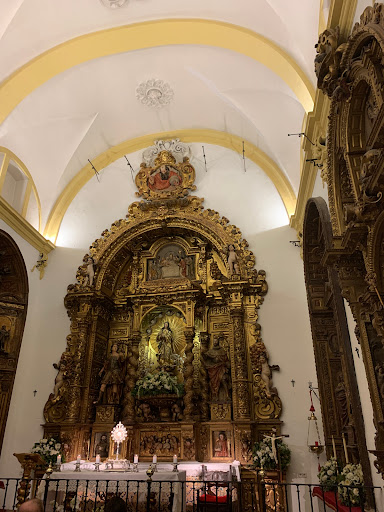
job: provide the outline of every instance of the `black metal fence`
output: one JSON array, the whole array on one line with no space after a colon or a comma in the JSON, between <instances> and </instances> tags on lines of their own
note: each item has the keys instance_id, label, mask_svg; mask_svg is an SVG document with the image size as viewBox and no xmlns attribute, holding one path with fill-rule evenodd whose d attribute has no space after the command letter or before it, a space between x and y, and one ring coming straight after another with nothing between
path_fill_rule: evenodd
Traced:
<instances>
[{"instance_id":1,"label":"black metal fence","mask_svg":"<svg viewBox=\"0 0 384 512\"><path fill-rule=\"evenodd\" d=\"M261 485L261 489L258 512L326 512L330 510L337 512L384 512L384 489L381 487L355 486L339 486L329 490L318 484L304 484L264 482Z\"/></svg>"},{"instance_id":2,"label":"black metal fence","mask_svg":"<svg viewBox=\"0 0 384 512\"><path fill-rule=\"evenodd\" d=\"M302 484L263 482L259 484L250 480L239 482L178 481L114 480L55 479L34 479L0 478L0 512L14 510L27 499L37 498L42 500L45 512L104 512L105 506L112 497L118 496L125 502L128 512L215 512L231 511L236 512L326 512L330 509L340 512L384 512L384 490L379 487L363 487L345 486L343 504L336 488L329 492L317 484Z\"/></svg>"},{"instance_id":3,"label":"black metal fence","mask_svg":"<svg viewBox=\"0 0 384 512\"><path fill-rule=\"evenodd\" d=\"M106 480L58 479L54 478L37 480L33 479L1 478L0 483L0 512L7 510L16 510L19 505L27 499L36 498L42 500L45 512L103 512L108 501L114 496L118 496L125 502L128 512L162 512L166 511L179 512L190 512L231 511L256 510L256 490L254 482L247 482L244 486L241 482L179 481L133 480ZM250 507L244 503L251 503Z\"/></svg>"}]
</instances>

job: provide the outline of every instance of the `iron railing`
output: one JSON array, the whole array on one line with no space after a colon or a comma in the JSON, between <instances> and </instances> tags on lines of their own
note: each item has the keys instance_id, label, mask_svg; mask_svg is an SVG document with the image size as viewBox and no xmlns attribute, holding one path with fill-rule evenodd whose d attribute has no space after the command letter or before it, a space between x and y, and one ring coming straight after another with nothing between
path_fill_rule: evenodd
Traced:
<instances>
[{"instance_id":1,"label":"iron railing","mask_svg":"<svg viewBox=\"0 0 384 512\"><path fill-rule=\"evenodd\" d=\"M318 484L281 483L269 482L262 482L259 504L259 512L326 512L330 510L337 512L384 512L384 491L382 487L368 486L341 486L344 491L344 495L343 499L339 496L339 491L337 486L329 490Z\"/></svg>"},{"instance_id":2,"label":"iron railing","mask_svg":"<svg viewBox=\"0 0 384 512\"><path fill-rule=\"evenodd\" d=\"M107 501L117 495L126 502L127 512L225 512L326 512L330 508L338 512L384 512L384 490L379 487L367 487L345 486L347 496L351 496L350 503L342 504L338 495L337 488L327 492L322 486L314 484L278 483L268 481L257 484L255 480L245 480L241 482L205 481L185 481L130 480L127 474L127 480L96 480L55 478L43 479L0 478L0 512L15 510L25 500L37 497L43 501L44 512L103 512ZM354 508L354 500L357 495L360 499L359 508Z\"/></svg>"},{"instance_id":3,"label":"iron railing","mask_svg":"<svg viewBox=\"0 0 384 512\"><path fill-rule=\"evenodd\" d=\"M127 474L127 480L96 480L55 478L45 479L34 479L0 478L0 512L17 509L18 505L28 499L37 498L43 501L44 512L103 512L108 500L115 496L122 498L126 504L128 512L193 512L228 511L239 512L243 510L256 510L256 487L254 482L248 482L244 484L240 482L200 481L185 481L130 480ZM244 503L250 503L252 508Z\"/></svg>"}]
</instances>

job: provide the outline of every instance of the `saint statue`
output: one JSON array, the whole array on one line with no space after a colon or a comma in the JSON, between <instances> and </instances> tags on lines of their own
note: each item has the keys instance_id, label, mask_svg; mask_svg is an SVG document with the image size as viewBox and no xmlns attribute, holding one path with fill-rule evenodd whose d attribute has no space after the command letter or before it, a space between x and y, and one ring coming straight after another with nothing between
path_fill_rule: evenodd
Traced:
<instances>
[{"instance_id":1,"label":"saint statue","mask_svg":"<svg viewBox=\"0 0 384 512\"><path fill-rule=\"evenodd\" d=\"M220 432L218 437L216 440L214 450L214 456L217 457L229 457L228 440L225 432Z\"/></svg>"},{"instance_id":2,"label":"saint statue","mask_svg":"<svg viewBox=\"0 0 384 512\"><path fill-rule=\"evenodd\" d=\"M112 396L108 396L108 403L118 403L120 395L121 387L124 381L123 366L124 355L118 352L118 344L113 344L111 348L111 354L98 374L100 376L104 373L102 380L98 397L94 404L98 404L101 403L104 393L107 387L112 387Z\"/></svg>"},{"instance_id":3,"label":"saint statue","mask_svg":"<svg viewBox=\"0 0 384 512\"><path fill-rule=\"evenodd\" d=\"M202 363L206 369L209 377L209 382L212 400L217 401L228 401L230 398L231 378L230 373L230 362L226 350L220 346L220 339L224 339L222 335L214 336L212 348L202 355Z\"/></svg>"},{"instance_id":4,"label":"saint statue","mask_svg":"<svg viewBox=\"0 0 384 512\"><path fill-rule=\"evenodd\" d=\"M156 338L158 349L157 357L158 361L161 366L166 365L172 365L173 363L172 356L175 352L174 346L174 342L172 332L169 326L169 322L165 322L163 327L160 330Z\"/></svg>"},{"instance_id":5,"label":"saint statue","mask_svg":"<svg viewBox=\"0 0 384 512\"><path fill-rule=\"evenodd\" d=\"M2 352L6 352L6 345L10 336L10 334L5 325L2 325L2 326L0 330L0 351Z\"/></svg>"}]
</instances>

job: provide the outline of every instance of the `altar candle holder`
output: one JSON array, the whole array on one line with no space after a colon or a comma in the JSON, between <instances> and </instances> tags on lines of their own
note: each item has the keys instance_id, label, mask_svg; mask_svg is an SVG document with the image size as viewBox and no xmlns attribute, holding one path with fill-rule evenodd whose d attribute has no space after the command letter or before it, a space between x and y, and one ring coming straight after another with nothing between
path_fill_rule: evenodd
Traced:
<instances>
[{"instance_id":1,"label":"altar candle holder","mask_svg":"<svg viewBox=\"0 0 384 512\"><path fill-rule=\"evenodd\" d=\"M152 463L152 466L153 472L158 472L157 463Z\"/></svg>"},{"instance_id":2,"label":"altar candle holder","mask_svg":"<svg viewBox=\"0 0 384 512\"><path fill-rule=\"evenodd\" d=\"M177 462L173 462L173 472L178 472L178 464Z\"/></svg>"},{"instance_id":3,"label":"altar candle holder","mask_svg":"<svg viewBox=\"0 0 384 512\"><path fill-rule=\"evenodd\" d=\"M75 472L81 472L80 466L81 464L80 462L76 462L75 467L74 473Z\"/></svg>"},{"instance_id":4,"label":"altar candle holder","mask_svg":"<svg viewBox=\"0 0 384 512\"><path fill-rule=\"evenodd\" d=\"M94 464L95 468L94 471L99 472L100 472L100 467L101 463L97 462L95 463Z\"/></svg>"},{"instance_id":5,"label":"altar candle holder","mask_svg":"<svg viewBox=\"0 0 384 512\"><path fill-rule=\"evenodd\" d=\"M140 472L139 471L138 467L138 463L136 462L137 463L133 463L133 469L132 471L136 473Z\"/></svg>"}]
</instances>

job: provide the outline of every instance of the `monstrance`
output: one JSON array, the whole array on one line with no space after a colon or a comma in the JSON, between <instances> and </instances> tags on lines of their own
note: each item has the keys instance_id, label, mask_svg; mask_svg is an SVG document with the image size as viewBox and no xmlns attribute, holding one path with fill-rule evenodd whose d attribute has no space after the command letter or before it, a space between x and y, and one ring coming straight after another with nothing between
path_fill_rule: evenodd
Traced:
<instances>
[{"instance_id":1,"label":"monstrance","mask_svg":"<svg viewBox=\"0 0 384 512\"><path fill-rule=\"evenodd\" d=\"M124 425L120 422L112 429L111 433L111 437L113 441L117 444L116 456L116 460L119 460L119 446L127 437L127 431Z\"/></svg>"}]
</instances>

